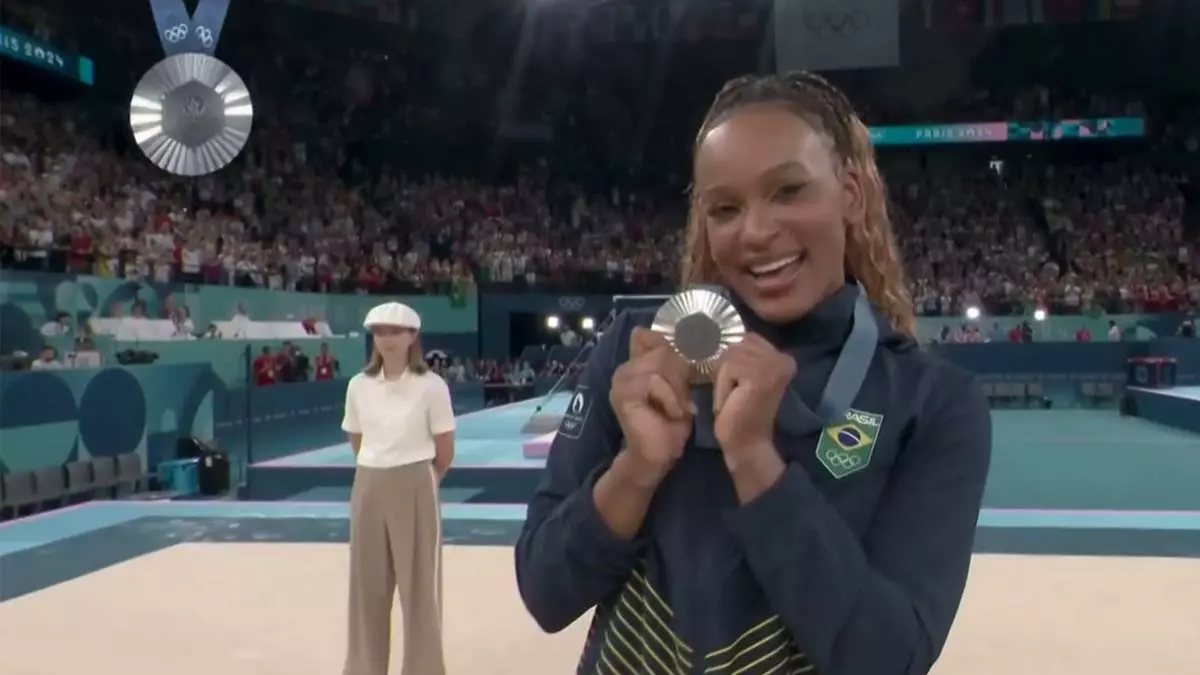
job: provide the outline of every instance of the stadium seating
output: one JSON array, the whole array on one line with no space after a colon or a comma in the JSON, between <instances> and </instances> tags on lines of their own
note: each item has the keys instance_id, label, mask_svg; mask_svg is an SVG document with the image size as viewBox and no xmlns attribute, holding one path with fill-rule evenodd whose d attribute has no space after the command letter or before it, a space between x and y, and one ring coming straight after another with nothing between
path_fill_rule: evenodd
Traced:
<instances>
[{"instance_id":1,"label":"stadium seating","mask_svg":"<svg viewBox=\"0 0 1200 675\"><path fill-rule=\"evenodd\" d=\"M131 498L150 490L150 476L145 469L139 454L130 452L116 457L103 457L70 462L62 466L46 467L32 471L11 471L0 475L0 520L36 512L46 508L55 508L93 499Z\"/></svg>"},{"instance_id":2,"label":"stadium seating","mask_svg":"<svg viewBox=\"0 0 1200 675\"><path fill-rule=\"evenodd\" d=\"M236 166L193 182L152 172L122 130L95 121L123 119L128 83L117 79L68 96L45 82L6 77L0 184L15 215L37 209L47 216L36 221L0 220L0 267L84 273L133 281L377 294L523 292L660 292L675 285L686 217L687 150L698 116L724 79L761 68L756 15L739 18L740 31L677 43L656 81L648 84L641 40L587 39L569 59L559 47L572 39L547 19L530 37L526 77L540 85L508 90L510 60L485 49L448 56L425 38L439 30L416 21L381 25L272 2L228 25L220 47L255 92L256 131ZM1055 31L1053 40L1022 41L1020 31L1001 31L972 60L969 77L923 102L893 84L923 73L920 59L884 73L830 73L871 126L1051 118L1080 121L1104 116L1146 118L1149 137L1110 141L899 147L879 142L879 162L889 186L890 211L918 315L954 318L975 307L987 315L1025 315L1040 307L1057 316L1190 311L1200 306L1200 247L1184 236L1187 172L1194 169L1199 130L1194 80L1150 102L1143 87L1122 87L1164 70L1150 55L1124 53L1121 26L1098 25ZM90 19L67 10L68 0L6 2L5 23L49 40L75 45L103 64L151 63L160 47L119 2L107 3ZM188 338L186 306L170 316L133 319L97 306L89 324L94 332L125 343ZM228 320L214 325L221 336L282 340L332 335L328 324ZM522 355L535 372L567 368L579 349L557 346ZM963 343L998 339L978 329L953 327L935 339ZM497 44L515 48L527 36L498 28ZM275 38L293 47L262 59L258 47ZM472 364L470 378L495 377L493 364ZM643 89L672 92L645 102L628 96ZM482 6L460 20L491 22ZM587 8L562 7L546 12L583 12L580 26L590 20ZM959 30L929 19L922 31ZM515 119L495 120L497 109L514 111ZM1047 62L1089 65L1044 70ZM510 375L521 360L498 365Z\"/></svg>"}]
</instances>

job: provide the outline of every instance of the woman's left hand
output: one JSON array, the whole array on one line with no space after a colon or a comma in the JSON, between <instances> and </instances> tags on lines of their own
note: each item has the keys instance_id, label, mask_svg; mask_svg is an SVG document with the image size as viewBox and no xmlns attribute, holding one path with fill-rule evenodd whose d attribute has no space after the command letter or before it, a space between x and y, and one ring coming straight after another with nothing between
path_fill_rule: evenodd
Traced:
<instances>
[{"instance_id":1,"label":"woman's left hand","mask_svg":"<svg viewBox=\"0 0 1200 675\"><path fill-rule=\"evenodd\" d=\"M727 460L773 446L776 415L783 395L795 374L797 365L792 357L779 351L761 336L748 332L741 342L730 347L722 359L714 385L714 434Z\"/></svg>"}]
</instances>

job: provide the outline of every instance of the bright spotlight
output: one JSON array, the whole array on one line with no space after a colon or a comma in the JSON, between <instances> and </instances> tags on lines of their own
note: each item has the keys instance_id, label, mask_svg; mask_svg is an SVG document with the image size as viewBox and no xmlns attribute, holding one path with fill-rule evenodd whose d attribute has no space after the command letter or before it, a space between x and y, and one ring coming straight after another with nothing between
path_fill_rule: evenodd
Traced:
<instances>
[{"instance_id":1,"label":"bright spotlight","mask_svg":"<svg viewBox=\"0 0 1200 675\"><path fill-rule=\"evenodd\" d=\"M973 306L967 308L965 314L967 319L973 321L979 319L981 315L980 308Z\"/></svg>"},{"instance_id":2,"label":"bright spotlight","mask_svg":"<svg viewBox=\"0 0 1200 675\"><path fill-rule=\"evenodd\" d=\"M561 321L559 317L555 315L551 315L546 317L546 327L550 330L558 330L561 324Z\"/></svg>"},{"instance_id":3,"label":"bright spotlight","mask_svg":"<svg viewBox=\"0 0 1200 675\"><path fill-rule=\"evenodd\" d=\"M1045 321L1047 317L1047 313L1044 309L1038 308L1040 309L1036 309L1033 316L1035 321L1040 322Z\"/></svg>"},{"instance_id":4,"label":"bright spotlight","mask_svg":"<svg viewBox=\"0 0 1200 675\"><path fill-rule=\"evenodd\" d=\"M584 317L581 321L581 326L582 330L587 331L593 331L595 328L595 320L591 317Z\"/></svg>"}]
</instances>

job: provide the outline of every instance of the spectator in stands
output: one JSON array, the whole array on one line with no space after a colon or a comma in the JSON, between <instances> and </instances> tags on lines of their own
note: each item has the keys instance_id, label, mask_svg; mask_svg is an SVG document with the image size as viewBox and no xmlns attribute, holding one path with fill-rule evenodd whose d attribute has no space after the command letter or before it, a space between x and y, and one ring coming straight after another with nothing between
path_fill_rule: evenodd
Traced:
<instances>
[{"instance_id":1,"label":"spectator in stands","mask_svg":"<svg viewBox=\"0 0 1200 675\"><path fill-rule=\"evenodd\" d=\"M962 323L954 335L953 341L957 343L980 343L984 341L981 333L977 325L972 323Z\"/></svg>"},{"instance_id":2,"label":"spectator in stands","mask_svg":"<svg viewBox=\"0 0 1200 675\"><path fill-rule=\"evenodd\" d=\"M65 368L65 366L58 358L57 350L49 345L45 345L42 349L38 357L30 363L30 369L35 370L48 370Z\"/></svg>"},{"instance_id":3,"label":"spectator in stands","mask_svg":"<svg viewBox=\"0 0 1200 675\"><path fill-rule=\"evenodd\" d=\"M565 368L564 364L555 359L548 359L543 365L541 376L544 377L558 377L564 372Z\"/></svg>"},{"instance_id":4,"label":"spectator in stands","mask_svg":"<svg viewBox=\"0 0 1200 675\"><path fill-rule=\"evenodd\" d=\"M297 345L294 351L294 367L296 381L307 381L311 370L311 362L309 357L305 352L302 346Z\"/></svg>"},{"instance_id":5,"label":"spectator in stands","mask_svg":"<svg viewBox=\"0 0 1200 675\"><path fill-rule=\"evenodd\" d=\"M230 329L232 334L226 337L238 339L245 338L247 334L248 327L251 320L246 309L242 304L238 304L235 308L234 313L229 322Z\"/></svg>"},{"instance_id":6,"label":"spectator in stands","mask_svg":"<svg viewBox=\"0 0 1200 675\"><path fill-rule=\"evenodd\" d=\"M315 359L315 380L330 380L334 379L340 371L340 365L330 352L328 343L322 342L319 348L319 352Z\"/></svg>"},{"instance_id":7,"label":"spectator in stands","mask_svg":"<svg viewBox=\"0 0 1200 675\"><path fill-rule=\"evenodd\" d=\"M506 365L497 361L488 361L486 370L483 376L486 384L495 386L499 386L507 384L508 380Z\"/></svg>"},{"instance_id":8,"label":"spectator in stands","mask_svg":"<svg viewBox=\"0 0 1200 675\"><path fill-rule=\"evenodd\" d=\"M71 331L70 313L60 311L55 314L53 320L48 322L41 327L41 334L46 337L55 337L67 334Z\"/></svg>"},{"instance_id":9,"label":"spectator in stands","mask_svg":"<svg viewBox=\"0 0 1200 675\"><path fill-rule=\"evenodd\" d=\"M302 348L291 341L285 341L276 355L276 370L279 382L286 383L307 382L311 366L310 359L303 352Z\"/></svg>"},{"instance_id":10,"label":"spectator in stands","mask_svg":"<svg viewBox=\"0 0 1200 675\"><path fill-rule=\"evenodd\" d=\"M344 673L348 675L383 675L388 672L393 598L399 590L405 634L403 674L446 675L441 628L441 541L438 484L453 459L455 421L448 385L426 367L418 336L420 316L409 306L393 302L375 306L363 321L373 338L372 354L365 369L351 379L347 387L344 426L357 462L351 501L349 638Z\"/></svg>"},{"instance_id":11,"label":"spectator in stands","mask_svg":"<svg viewBox=\"0 0 1200 675\"><path fill-rule=\"evenodd\" d=\"M531 386L536 378L536 374L531 367L528 362L520 361L510 372L509 380L512 385L516 387Z\"/></svg>"},{"instance_id":12,"label":"spectator in stands","mask_svg":"<svg viewBox=\"0 0 1200 675\"><path fill-rule=\"evenodd\" d=\"M181 305L170 311L169 317L173 323L174 329L173 337L177 338L190 339L195 338L195 326L190 315L190 310L185 306Z\"/></svg>"},{"instance_id":13,"label":"spectator in stands","mask_svg":"<svg viewBox=\"0 0 1200 675\"><path fill-rule=\"evenodd\" d=\"M449 366L447 367L444 375L448 382L457 383L466 382L467 372L462 359L458 358L454 358Z\"/></svg>"},{"instance_id":14,"label":"spectator in stands","mask_svg":"<svg viewBox=\"0 0 1200 675\"><path fill-rule=\"evenodd\" d=\"M1027 343L1033 342L1035 338L1035 333L1033 325L1029 320L1022 320L1018 325L1021 332L1021 341Z\"/></svg>"},{"instance_id":15,"label":"spectator in stands","mask_svg":"<svg viewBox=\"0 0 1200 675\"><path fill-rule=\"evenodd\" d=\"M269 346L264 346L261 351L260 355L255 358L252 364L253 375L256 386L267 386L274 385L278 380L278 362L276 357L272 352Z\"/></svg>"}]
</instances>

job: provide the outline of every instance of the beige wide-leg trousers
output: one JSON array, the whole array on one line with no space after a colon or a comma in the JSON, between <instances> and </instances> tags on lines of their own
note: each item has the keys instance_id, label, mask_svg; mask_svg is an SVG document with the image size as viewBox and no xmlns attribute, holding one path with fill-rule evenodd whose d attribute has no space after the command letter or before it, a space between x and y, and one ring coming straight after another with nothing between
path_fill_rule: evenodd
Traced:
<instances>
[{"instance_id":1,"label":"beige wide-leg trousers","mask_svg":"<svg viewBox=\"0 0 1200 675\"><path fill-rule=\"evenodd\" d=\"M441 595L441 525L436 476L430 461L390 468L357 467L351 496L349 633L344 675L387 675L390 655L391 619L394 594L399 592L404 626L402 675L445 675L442 632Z\"/></svg>"}]
</instances>

